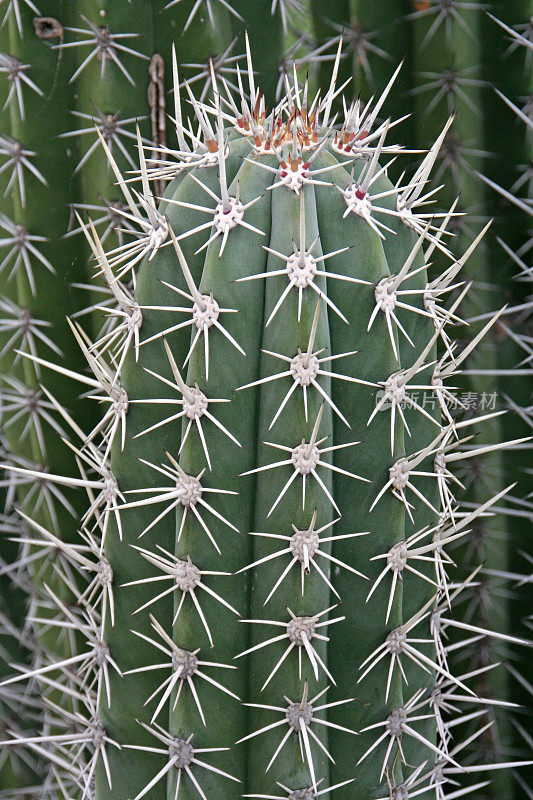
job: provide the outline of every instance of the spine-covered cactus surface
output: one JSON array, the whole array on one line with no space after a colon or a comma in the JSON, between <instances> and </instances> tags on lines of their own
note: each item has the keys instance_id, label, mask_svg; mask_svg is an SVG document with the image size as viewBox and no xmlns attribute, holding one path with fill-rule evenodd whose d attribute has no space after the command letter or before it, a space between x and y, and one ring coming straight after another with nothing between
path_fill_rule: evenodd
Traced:
<instances>
[{"instance_id":1,"label":"spine-covered cactus surface","mask_svg":"<svg viewBox=\"0 0 533 800\"><path fill-rule=\"evenodd\" d=\"M507 488L485 497L473 510L462 506L456 463L503 448L505 443L475 445L476 426L495 417L459 418L452 388L460 367L500 317L493 315L460 352L451 336L465 292L460 273L482 236L458 258L451 255L447 228L456 211L434 212L431 173L451 121L406 177L394 185L386 173L394 160L409 162L394 138L393 121L378 119L397 72L374 104L346 101L341 122L331 112L337 97L336 77L321 97L292 77L275 109L268 110L249 56L245 77L238 72L238 92L212 74L213 101L190 98L191 123L176 114L177 140L190 143L159 164L137 131L138 159L135 176L122 169L104 136L99 141L121 200L115 209L124 226L122 245L106 247L90 218L77 221L113 300L104 326L92 339L77 319L69 324L88 371L27 352L24 357L48 376L58 374L98 402L102 415L93 430L83 430L65 404L50 400L80 465L80 477L48 475L51 485L75 487L89 497L76 542L64 542L56 531L28 517L33 547L59 551L64 561L58 575L75 599L47 587L53 627L70 642L71 656L44 653L42 662L2 681L4 691L29 679L50 690L51 724L37 736L6 733L2 748L21 747L49 761L49 796L103 800L232 800L241 795L269 800L452 798L469 795L487 784L478 774L487 764L462 763L461 750L488 728L475 709L489 701L479 695L478 670L452 675L448 640L456 653L479 637L530 643L471 623L455 611L478 578L480 565L467 575L457 571L448 550L503 501ZM449 721L478 723L463 742L451 737ZM427 267L439 256L445 265L440 275L428 278ZM14 476L36 477L33 469L5 464ZM172 178L161 202L153 184Z\"/></svg>"},{"instance_id":2,"label":"spine-covered cactus surface","mask_svg":"<svg viewBox=\"0 0 533 800\"><path fill-rule=\"evenodd\" d=\"M347 58L339 73L341 80L352 79L354 92L361 91L364 98L386 86L387 56L404 57L404 91L389 97L383 110L397 118L412 112L405 124L413 126L413 139L421 148L429 145L452 111L456 120L444 139L434 178L445 187L435 200L440 211L458 197L457 211L469 212L450 221L450 248L457 257L491 218L496 217L489 233L467 265L462 276L475 282L461 306L461 315L470 325L457 329L457 336L466 341L473 339L493 312L488 310L505 301L508 305L496 327L469 356L456 393L463 396L467 414L476 412L475 407L506 408L511 412L490 421L477 441L488 444L527 435L531 430L531 359L530 336L531 300L528 295L530 236L524 237L524 219L531 216L530 148L531 104L531 3L503 0L490 6L458 0L406 0L381 4L359 0L337 3L313 1L315 48L307 57L315 62L322 87L332 47L331 30L342 32L347 48L356 58ZM472 508L481 503L486 491L496 492L512 480L518 484L508 496L500 516L479 518L474 528L475 548L470 541L458 542L451 552L466 574L479 560L484 562L483 572L464 598L463 613L483 627L489 619L502 631L522 633L527 618L514 610L531 605L524 582L524 527L529 531L531 516L530 444L522 444L483 459L471 458L457 473L469 491L464 500ZM493 724L484 736L471 741L470 757L496 763L528 750L520 723L510 725L507 710L491 703L485 712ZM458 665L468 657L471 669L509 660L522 667L524 652L495 640L485 640L481 647L474 643L468 655L460 651ZM506 682L505 671L489 670L478 675L486 697L505 697L530 707L531 691L522 678ZM507 796L512 790L509 782L513 777L518 795L527 790L520 774L499 772L487 792L487 797ZM506 137L493 136L495 119L500 130L508 130ZM429 272L441 270L442 261L438 257ZM511 575L523 575L518 585L511 583ZM510 277L518 264L519 275ZM492 191L498 191L496 203Z\"/></svg>"}]
</instances>

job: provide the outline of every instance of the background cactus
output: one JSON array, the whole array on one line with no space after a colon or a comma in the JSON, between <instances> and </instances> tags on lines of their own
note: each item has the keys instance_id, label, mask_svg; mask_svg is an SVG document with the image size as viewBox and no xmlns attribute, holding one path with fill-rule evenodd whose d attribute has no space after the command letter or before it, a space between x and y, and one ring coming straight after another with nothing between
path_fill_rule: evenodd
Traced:
<instances>
[{"instance_id":1,"label":"background cactus","mask_svg":"<svg viewBox=\"0 0 533 800\"><path fill-rule=\"evenodd\" d=\"M40 383L40 368L19 355L39 350L54 357L63 357L59 342L67 336L66 310L69 315L88 302L72 284L74 277L83 275L83 261L74 242L59 243L65 233L73 187L70 178L78 157L58 137L66 130L72 93L66 78L70 60L67 56L59 63L52 48L61 34L48 21L21 7L19 15L9 14L2 30L2 56L9 88L3 113L5 156L3 168L9 200L2 209L1 222L5 247L1 273L3 316L3 334L0 360L2 376L2 431L11 464L37 471L37 479L10 475L20 512L32 515L36 522L59 532L63 541L77 542L77 517L84 513L84 498L66 498L59 487L49 484L44 472L78 474L75 457L57 441L63 430L49 413L53 407ZM20 548L20 563L28 566L28 576L8 563L3 567L17 589L7 594L4 613L9 615L11 647L4 671L26 654L26 669L42 664L42 649L53 657L72 657L73 637L57 637L57 631L44 622L38 626L38 642L34 641L32 627L24 624L21 634L22 648L13 638L22 610L41 619L55 616L45 585L72 601L73 591L56 573L48 552L36 563L20 540L25 531L17 514L13 520L6 517L5 536L17 537L18 543L6 543L5 561L11 561ZM26 694L17 687L6 687L2 706L9 709L4 722L23 735L39 721L40 704L29 689ZM31 769L26 771L7 754L4 767L15 766L15 776L6 775L5 789L39 781ZM61 403L69 403L69 388L60 376L53 376L47 387ZM55 19L59 4L48 3L44 12ZM72 368L83 368L78 353L72 358ZM10 494L5 511L13 508L15 498ZM32 591L25 607L23 589ZM28 762L31 768L40 760L34 755ZM58 294L62 299L61 306L55 301ZM61 570L61 556L55 566Z\"/></svg>"},{"instance_id":2,"label":"background cactus","mask_svg":"<svg viewBox=\"0 0 533 800\"><path fill-rule=\"evenodd\" d=\"M46 21L44 48L67 73L57 84L66 95L62 125L69 110L92 117L96 95L112 115L125 97L133 110L125 149L109 136L62 130L54 146L90 140L77 164L85 194L71 185L72 216L69 235L78 267L66 280L85 285L86 246L97 303L72 290L73 308L46 303L41 316L70 360L61 362L40 344L15 362L33 382L40 374L53 427L70 442L48 462L47 491L67 494L78 515L65 523L39 515L6 517L5 575L16 580L15 625L29 597L28 635L0 690L24 698L23 731L8 726L2 752L28 754L28 768L15 777L31 797L164 798L257 796L381 798L484 796L490 771L506 766L507 754L487 758L487 710L502 702L503 669L466 660L472 639L529 649L524 632L473 617L471 596L510 573L501 553L482 571L464 568L475 542L470 530L488 522L510 493L505 480L461 498L455 475L457 467L527 445L524 430L509 425L509 443L497 432L475 437L476 417L460 419L448 389L477 346L484 347L503 317L482 312L460 354L448 337L469 303L464 279L485 268L483 235L454 244L447 231L459 221L451 197L425 206L431 172L452 131L446 116L433 115L436 143L396 186L386 176L409 168L390 120L405 113L391 46L374 36L380 68L375 75L355 60L366 81L386 88L368 107L346 100L341 121L331 127L339 102L334 81L314 101L306 74L289 72L277 108L268 112L280 76L275 70L284 30L292 42L304 17L299 2L264 4L273 47L264 49L258 15L248 17L249 38L239 26L250 12L249 4L179 2L164 5L86 3L83 20ZM21 507L42 473L24 454L24 436L13 436L11 391L3 398L9 498ZM34 4L9 2L2 35L16 36L11 49L36 46L30 34ZM509 764L527 796L527 736L517 717L520 751ZM64 176L50 174L47 188L33 171L31 201L66 191ZM11 183L4 210L24 221L26 212ZM206 82L191 80L199 104L179 82L188 69L203 71ZM176 121L166 132L164 109L172 75ZM26 313L33 301L18 279L16 300ZM77 311L67 340L55 319ZM81 474L64 473L64 453L74 453ZM176 27L194 35L191 51L180 38L170 50ZM9 792L15 772L5 759L0 776ZM76 378L94 399L76 405ZM249 50L259 54L266 81L254 73ZM66 229L66 215L46 232L54 240ZM20 114L9 122L10 136L24 130ZM78 90L75 107L66 81L73 78ZM419 36L409 18L397 28ZM486 412L483 429L501 419ZM410 81L411 65L406 62L400 81ZM239 47L249 55L237 71Z\"/></svg>"},{"instance_id":3,"label":"background cactus","mask_svg":"<svg viewBox=\"0 0 533 800\"><path fill-rule=\"evenodd\" d=\"M502 60L512 68L503 71L495 69L490 75L495 90L486 96L487 118L504 107L512 133L510 145L517 166L512 181L500 172L496 158L487 165L481 177L493 192L491 198L495 211L498 237L490 241L493 263L501 263L506 291L509 297L509 311L502 322L503 344L499 349L499 382L506 401L513 413L508 414L503 430L513 436L527 435L531 429L530 407L531 393L530 352L526 343L531 325L531 302L528 285L531 271L526 259L531 247L528 202L531 198L531 124L530 120L531 64L528 54L533 6L518 7L499 5L485 21L486 30L492 38L497 27L505 33L504 38L496 37L497 48ZM520 451L504 460L507 475L518 466L523 474L522 487L507 517L507 524L513 540L508 573L499 566L490 572L500 591L510 574L518 575L525 608L531 603L531 596L522 582L530 580L530 550L523 540L524 520L530 519L531 477L528 451ZM531 701L531 687L522 678L526 672L523 651L519 650L511 667L512 699L528 708ZM527 614L512 613L511 620L514 630L520 634L528 624ZM527 792L531 783L531 769L521 774L513 774L521 790ZM513 721L518 747L524 748L524 728L521 720L515 716ZM515 600L519 599L513 594L511 598L511 609L516 610Z\"/></svg>"}]
</instances>

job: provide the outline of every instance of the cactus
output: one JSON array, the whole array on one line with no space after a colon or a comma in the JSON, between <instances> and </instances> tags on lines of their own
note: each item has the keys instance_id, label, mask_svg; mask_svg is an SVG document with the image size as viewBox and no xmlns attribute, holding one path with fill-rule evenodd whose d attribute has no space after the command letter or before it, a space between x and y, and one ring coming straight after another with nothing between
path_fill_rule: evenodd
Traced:
<instances>
[{"instance_id":1,"label":"cactus","mask_svg":"<svg viewBox=\"0 0 533 800\"><path fill-rule=\"evenodd\" d=\"M60 4L48 3L49 18L35 17L31 8L20 8L17 14L8 14L2 36L2 43L7 52L2 58L7 71L9 89L2 119L10 135L4 139L7 158L3 165L9 197L1 221L5 251L1 274L3 340L0 358L3 434L11 463L38 471L37 479L10 477L17 486L17 502L22 513L30 513L41 524L58 532L64 541L77 542L77 517L85 511L83 498L68 498L43 473L62 470L71 476L77 474L76 457L56 439L63 430L49 413L53 408L46 394L48 388L61 403L70 403L71 396L64 380L58 374L43 388L39 367L21 357L22 352L36 353L39 346L50 355L62 355L58 342L67 335L66 316L88 302L82 293L72 286L73 264L82 272L77 248L73 242L59 243L67 226L72 187L68 180L75 163L75 151L69 152L59 137L65 130L72 93L65 78L69 63L68 57L59 62L53 48L61 34L53 25ZM34 574L40 595L33 598L33 613L44 618L50 614L44 584L49 584L71 599L73 594L57 576L51 562L40 565ZM44 625L40 629L41 643L53 653L69 651L71 643L61 640ZM72 366L82 368L82 358L73 353ZM74 397L71 405L79 411L80 405ZM55 301L57 292L62 298L61 306ZM42 209L47 207L49 214L43 216Z\"/></svg>"},{"instance_id":2,"label":"cactus","mask_svg":"<svg viewBox=\"0 0 533 800\"><path fill-rule=\"evenodd\" d=\"M524 237L524 220L527 227L531 214L526 202L531 198L531 121L528 115L528 98L531 93L531 17L533 5L512 4L495 6L485 22L487 34L502 30L502 39L498 54L507 69L494 69L490 77L494 88L486 99L486 115L500 113L510 131L509 150L516 165L512 180L500 170L497 158L487 164L481 177L489 187L496 216L498 238L490 242L492 263L500 263L504 259L501 269L510 305L501 326L506 347L500 347L499 378L505 398L512 412L504 419L503 433L513 436L527 435L531 429L531 372L527 339L530 328L531 302L528 291L531 271L527 258L531 245L530 232ZM513 543L508 571L498 564L490 571L498 586L505 585L511 576L517 576L521 590L512 594L513 603L512 630L520 635L528 624L528 617L521 609L531 607L531 592L527 590L527 582L531 580L531 550L523 545L523 520L531 517L530 501L532 486L529 471L529 452L520 451L505 459L506 474L518 470L521 475L521 493L516 492L507 520ZM513 666L509 666L513 701L527 708L531 702L531 688L523 676L527 673L523 651L518 650ZM516 716L512 721L516 734L516 752L527 752L528 744L521 721ZM524 793L530 792L532 773L531 768L515 777ZM512 275L518 266L518 272L514 281Z\"/></svg>"},{"instance_id":3,"label":"cactus","mask_svg":"<svg viewBox=\"0 0 533 800\"><path fill-rule=\"evenodd\" d=\"M121 249L105 245L94 224L79 214L78 226L112 297L108 324L91 339L76 319L69 325L89 372L28 351L23 362L50 379L59 375L75 397L77 380L103 408L98 424L85 428L54 393L46 395L77 457L81 476L50 474L51 485L85 490L90 504L80 516L78 540L72 542L38 518L26 517L33 546L62 556L57 581L78 598L72 605L55 585L47 588L54 630L73 647L2 681L4 690L28 679L56 693L48 703L49 722L41 734L5 738L2 748L21 747L50 759L50 794L113 800L258 797L316 798L444 797L446 783L471 770L474 777L455 797L486 786L476 775L495 764L460 765L462 748L485 733L485 725L451 743L444 722L450 704L484 704L475 673L452 674L445 638L454 632L453 651L463 652L473 635L530 647L530 641L466 621L460 610L480 571L454 572L449 548L504 499L507 488L485 497L471 510L460 505L454 462L493 454L522 440L463 448L478 420L456 418L450 381L500 317L494 314L458 355L450 337L460 300L450 295L482 236L457 259L450 255L447 228L456 211L428 211L429 182L449 121L408 182L390 183L386 168L403 150L390 142L392 122L376 121L394 81L372 107L349 102L341 125L331 122L336 83L312 102L308 86L288 81L286 94L268 114L248 54L245 91L233 96L217 80L213 103L190 100L197 119L188 126L177 120L177 136L199 128L198 144L155 166L137 128L139 186L133 185L103 136L100 151L122 196L116 214L133 228ZM168 173L170 159L175 177L160 204L153 187ZM35 469L6 463L13 478L36 479ZM441 274L428 278L428 266L440 253L447 260Z\"/></svg>"}]
</instances>

